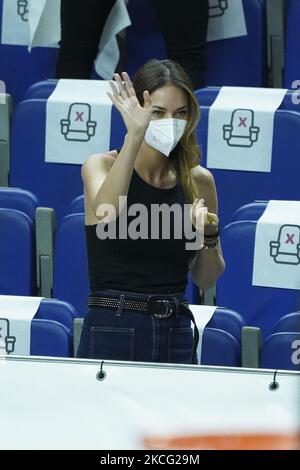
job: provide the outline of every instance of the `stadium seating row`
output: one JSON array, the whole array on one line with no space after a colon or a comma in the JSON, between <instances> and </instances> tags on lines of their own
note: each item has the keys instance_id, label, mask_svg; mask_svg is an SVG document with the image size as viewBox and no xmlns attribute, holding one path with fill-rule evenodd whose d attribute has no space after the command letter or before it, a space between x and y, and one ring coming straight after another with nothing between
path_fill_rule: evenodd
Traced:
<instances>
[{"instance_id":1,"label":"stadium seating row","mask_svg":"<svg viewBox=\"0 0 300 470\"><path fill-rule=\"evenodd\" d=\"M209 43L208 50L208 64L207 81L209 85L226 85L264 86L266 82L266 72L267 64L265 43L266 39L265 12L264 0L243 0L248 35ZM42 47L34 48L30 54L25 46L17 46L0 44L1 79L7 84L7 92L13 96L15 105L21 101L28 87L34 83L55 76L55 66L57 55L57 48ZM129 4L129 11L132 21L132 25L127 32L127 50L126 69L132 74L147 60L152 57L165 58L165 47L157 20L152 9L151 0L132 0ZM0 18L2 19L3 0L0 0ZM243 57L247 56L250 66L246 66ZM0 19L0 37L2 33L2 23ZM21 70L22 80L16 70Z\"/></svg>"},{"instance_id":2,"label":"stadium seating row","mask_svg":"<svg viewBox=\"0 0 300 470\"><path fill-rule=\"evenodd\" d=\"M37 197L28 191L14 188L0 188L0 238L1 242L0 251L1 264L0 271L0 293L7 295L30 295L34 296L38 293L47 297L53 297L70 301L83 316L86 309L86 298L88 294L88 273L84 226L84 209L83 196L76 198L66 210L65 215L56 228L54 210L40 207ZM199 292L195 285L190 282L187 288L187 296L190 302L199 303ZM66 250L66 246L72 247L72 251ZM68 269L74 274L71 278Z\"/></svg>"},{"instance_id":3,"label":"stadium seating row","mask_svg":"<svg viewBox=\"0 0 300 470\"><path fill-rule=\"evenodd\" d=\"M268 62L267 53L267 41L274 49L272 30L268 31L266 23L266 5L264 0L243 0L243 4L247 31L247 35L208 43L208 64L206 80L209 86L219 86L223 85L236 86L266 86ZM15 104L20 102L29 86L38 81L54 77L57 54L57 48L34 48L30 54L25 46L14 46L2 44L0 48L1 78L7 85L7 92L13 95ZM150 0L140 0L129 2L129 11L132 21L132 25L127 32L127 55L126 68L132 74L148 59L154 57L165 58L165 48L158 22L153 12ZM290 89L295 80L299 79L300 65L297 50L298 19L300 6L298 0L286 0L285 5L285 14L286 20L282 27L285 32L285 38L276 36L275 40L285 43L284 54L284 65L285 71L284 86ZM0 0L0 19L2 16L3 0ZM216 0L215 4L227 3L222 0ZM19 73L15 73L16 69L22 71L22 81ZM0 36L2 32L2 21L0 21Z\"/></svg>"},{"instance_id":4,"label":"stadium seating row","mask_svg":"<svg viewBox=\"0 0 300 470\"><path fill-rule=\"evenodd\" d=\"M214 176L219 196L219 207L220 221L222 228L230 222L234 213L238 208L255 200L268 200L272 199L285 200L299 200L299 194L296 174L300 171L298 154L300 150L299 132L300 121L299 106L292 101L292 92L288 92L279 108L275 113L272 153L272 165L270 173L247 171L237 171L225 169L211 169ZM195 92L201 108L201 121L198 127L198 137L202 147L202 159L201 164L207 168L208 122L210 107L216 98L220 89L216 88L208 88ZM236 188L234 195L231 191ZM283 175L289 175L285 179Z\"/></svg>"},{"instance_id":5,"label":"stadium seating row","mask_svg":"<svg viewBox=\"0 0 300 470\"><path fill-rule=\"evenodd\" d=\"M0 105L1 128L0 133L0 186L10 184L11 188L0 188L0 294L51 296L74 305L80 318L85 314L88 289L87 260L85 243L82 186L79 165L45 163L45 136L47 100L58 83L54 80L36 83L28 89L30 84L53 75L56 53L55 49L35 49L30 57L24 47L0 45L0 60L4 65L1 79L5 81L16 102L21 101L15 110L11 138L9 127L12 109L10 96L6 94L6 106ZM300 309L299 290L258 287L252 285L252 276L255 234L258 220L266 208L266 202L248 204L255 199L266 201L270 199L298 200L299 148L300 115L297 100L293 99L293 92L288 92L275 114L271 173L266 173L212 169L218 190L222 245L225 259L230 259L225 273L218 281L216 293L216 305L226 305L228 312L241 312L247 324L262 330L264 346L257 346L257 366L293 369L291 345L298 341L298 327L277 330L276 324L286 318L286 314ZM243 0L248 35L210 43L208 47L208 62L207 82L212 85L265 86L267 73L265 14L265 2L261 0ZM148 0L129 4L134 25L128 32L129 55L127 59L127 70L132 73L151 56L165 57L164 47L157 23ZM240 331L245 325L228 326L219 307L203 335L203 364L239 365L243 362L240 345L244 341ZM71 356L72 323L56 325L58 319L46 317L34 318L32 325L32 354L51 352L51 344L44 340L48 328L52 328L53 334L66 338L54 355ZM286 86L290 87L300 69L298 56L295 52L297 29L295 18L300 6L298 0L288 0L286 4L287 18L286 24L285 79ZM202 166L207 166L208 126L210 108L221 90L217 86L196 91L196 95L202 109L202 119L197 131L203 150ZM125 135L125 128L119 113L113 108L110 148L119 148ZM23 83L18 85L11 71L12 55L23 70ZM199 303L199 291L190 279L186 293L191 303ZM245 66L245 54L251 67ZM147 17L147 25L140 20ZM232 188L238 188L233 197ZM59 222L55 228L55 216ZM9 164L10 145L12 149Z\"/></svg>"},{"instance_id":6,"label":"stadium seating row","mask_svg":"<svg viewBox=\"0 0 300 470\"><path fill-rule=\"evenodd\" d=\"M238 325L232 321L230 328L226 323L224 311L218 308L208 328L224 330L239 342L241 341L240 331L245 324L260 328L266 341L268 336L274 333L275 324L287 313L300 309L299 291L283 289L264 288L252 286L252 265L256 223L267 203L255 203L241 209L234 215L234 221L225 228L222 235L224 256L231 260L224 274L220 279L217 286L217 305L223 305L231 311L240 312L245 321ZM0 192L0 236L1 278L0 293L6 295L36 295L35 252L35 236L38 225L35 219L35 212L39 200L27 191L4 187ZM37 255L40 278L38 285L51 284L53 297L74 305L79 317L83 317L86 310L86 300L88 293L87 263L84 228L83 199L81 195L69 205L69 214L64 216L59 224L55 234L55 246L51 260L51 250ZM48 279L52 272L44 269L45 266L53 266L53 279ZM42 258L48 259L48 264L42 262ZM11 263L11 259L16 259L18 263Z\"/></svg>"},{"instance_id":7,"label":"stadium seating row","mask_svg":"<svg viewBox=\"0 0 300 470\"><path fill-rule=\"evenodd\" d=\"M75 357L83 319L78 317L74 308L68 303L52 299L42 299L37 312L31 323L30 355L37 356L64 357ZM227 309L217 308L213 316L205 328L202 335L202 345L201 364L216 366L229 366L239 367L250 362L246 356L247 350L245 343L247 328L243 319L238 313ZM257 363L250 367L257 367L275 369L300 370L300 311L291 313L281 318L275 327L274 332L256 349ZM0 349L5 347L8 354L13 352L9 346L12 340L11 333L6 328L5 318L0 318L1 336ZM76 333L73 338L73 323ZM192 312L194 306L190 305Z\"/></svg>"},{"instance_id":8,"label":"stadium seating row","mask_svg":"<svg viewBox=\"0 0 300 470\"><path fill-rule=\"evenodd\" d=\"M82 193L82 183L79 165L66 165L44 162L46 113L47 99L56 86L57 81L47 81L36 84L27 91L26 98L16 109L12 136L12 155L10 169L10 183L14 186L28 189L38 196L41 205L55 208L59 223L56 238L56 253L60 252L61 245L59 240L70 233L75 246L84 247L77 252L82 254L82 258L75 260L79 272L84 273L80 289L76 291L75 305L81 312L84 308L84 301L87 291L87 282L83 226L83 217L72 213L83 213L83 202L79 196L74 208L69 208L70 201L76 196ZM297 105L292 98L292 92L288 92L275 115L272 163L271 173L266 173L212 169L219 193L219 210L221 227L234 221L234 212L240 207L255 199L267 200L271 198L298 200L299 146L299 136L300 117ZM242 311L248 323L262 328L265 338L270 332L261 319L268 317L268 309L262 315L261 308L272 297L270 311L274 306L274 315L278 317L285 312L298 308L296 293L280 289L274 290L253 287L251 283L251 271L255 225L261 212L250 222L240 222L224 229L225 254L237 263L232 262L219 283L217 292L217 303ZM60 279L67 278L68 267L75 259L69 259L62 247L62 264L56 261L53 275L53 251L51 247L38 254L37 262L38 276L36 281L44 294L49 296L52 288L56 296L74 302L74 285L61 287ZM202 108L202 118L199 128L199 134L203 147L203 156L202 165L206 167L207 129L209 109L221 90L215 87L199 90L196 94ZM112 108L112 120L114 131L111 136L111 148L116 148L120 146L125 133L123 122L118 112ZM241 259L248 266L244 272L249 276L243 283L238 297L231 287L234 283L234 274L241 270ZM238 256L232 241L234 236L239 237L239 230L246 230L250 236L244 239L245 247L240 246L242 256ZM20 293L35 292L34 270L29 277L20 272L20 276L27 285ZM187 294L190 301L199 304L199 291L190 279ZM53 215L50 209L47 214L44 210L38 212L38 222L46 219L50 228ZM28 259L32 259L33 225L29 232L32 241L27 243ZM47 238L51 246L48 228L44 228L42 240L44 245ZM243 215L244 220L252 220L252 215ZM239 188L232 198L232 187ZM231 241L227 250L227 232ZM289 178L281 178L285 171ZM235 256L231 257L231 250L235 252ZM30 165L28 165L28 155L30 155ZM246 304L248 298L254 299ZM36 226L39 231L40 222ZM70 217L64 218L68 213Z\"/></svg>"},{"instance_id":9,"label":"stadium seating row","mask_svg":"<svg viewBox=\"0 0 300 470\"><path fill-rule=\"evenodd\" d=\"M45 162L45 139L47 99L54 89L57 82L53 81L37 83L27 91L26 100L18 105L14 114L11 143L11 156L9 182L10 186L23 188L37 195L42 206L54 208L59 221L66 212L69 203L83 192L82 182L80 172L80 165ZM298 137L300 129L300 116L298 106L293 98L292 92L288 92L279 108L275 113L272 155L272 167L270 173L250 171L239 171L224 169L211 169L215 179L219 195L219 211L221 228L230 222L235 211L240 207L254 200L267 200L271 199L292 200L298 200L298 180L300 143ZM201 164L207 168L208 119L210 107L220 92L220 88L208 88L197 91L196 95L201 106L202 116L198 129L198 135L202 148L202 157ZM125 133L124 125L120 115L117 110L113 108L110 142L110 148L119 148L122 144ZM232 191L234 187L239 188L232 198ZM282 178L283 174L289 174L289 178ZM30 165L27 163L30 155ZM68 185L64 184L67 179Z\"/></svg>"},{"instance_id":10,"label":"stadium seating row","mask_svg":"<svg viewBox=\"0 0 300 470\"><path fill-rule=\"evenodd\" d=\"M245 36L210 42L208 46L208 55L207 84L211 86L229 85L234 86L267 86L267 44L273 32L267 30L266 23L265 0L243 0L247 32ZM25 46L14 46L1 44L0 49L1 78L7 85L7 92L13 96L15 104L20 102L29 86L38 81L54 77L57 52L57 48L34 48L30 54ZM133 25L127 30L127 57L126 68L132 74L148 59L154 57L165 58L165 48L158 22L152 10L150 0L140 0L137 2L133 1L129 3L129 10ZM286 0L285 5L285 23L282 27L285 31L285 38L280 38L285 44L284 51L285 57L284 65L285 69L284 86L291 89L294 80L299 80L300 66L297 45L298 25L297 21L300 6L298 0ZM0 18L2 18L3 0L0 0ZM271 1L271 8L270 16L275 17ZM21 70L22 82L18 79ZM2 21L0 21L0 36L2 28ZM277 8L278 2L273 2ZM218 0L214 3L223 3ZM15 64L18 64L16 73Z\"/></svg>"},{"instance_id":11,"label":"stadium seating row","mask_svg":"<svg viewBox=\"0 0 300 470\"><path fill-rule=\"evenodd\" d=\"M1 262L1 294L34 295L38 293L72 303L82 317L86 309L86 300L88 293L88 270L84 227L83 196L76 198L70 205L67 213L58 224L55 232L49 221L49 213L45 216L42 208L35 211L38 206L38 199L27 191L4 187L0 192L1 241L0 246ZM267 203L254 203L241 208L234 216L233 221L225 227L221 235L224 258L230 260L224 273L218 281L216 304L225 306L242 314L247 324L261 329L265 339L272 331L275 323L285 314L300 308L300 296L298 290L252 286L252 280L255 234L258 219L265 209ZM199 303L193 288L189 285L187 295L190 303ZM11 259L16 259L18 263L11 263ZM42 220L44 215L47 222ZM50 221L52 213L50 209ZM49 244L45 244L48 238Z\"/></svg>"},{"instance_id":12,"label":"stadium seating row","mask_svg":"<svg viewBox=\"0 0 300 470\"><path fill-rule=\"evenodd\" d=\"M77 314L73 306L65 302L54 299L42 299L38 309L31 323L30 336L31 336L30 347L30 355L42 356L73 357L73 323L75 318L77 318ZM8 320L2 317L5 315L2 309L0 321L1 336L0 349L0 355L5 351L1 351L5 347L7 354L12 353L11 340L16 338L8 330Z\"/></svg>"},{"instance_id":13,"label":"stadium seating row","mask_svg":"<svg viewBox=\"0 0 300 470\"><path fill-rule=\"evenodd\" d=\"M224 305L237 311L241 312L247 324L258 327L262 330L264 338L270 335L276 322L287 312L300 309L300 294L299 290L254 286L252 282L254 253L255 245L255 237L258 219L260 218L267 206L267 202L258 202L246 205L237 210L233 216L232 221L223 229L222 236L222 248L225 259L230 260L227 264L226 269L222 277L218 280L216 292L217 304Z\"/></svg>"}]
</instances>

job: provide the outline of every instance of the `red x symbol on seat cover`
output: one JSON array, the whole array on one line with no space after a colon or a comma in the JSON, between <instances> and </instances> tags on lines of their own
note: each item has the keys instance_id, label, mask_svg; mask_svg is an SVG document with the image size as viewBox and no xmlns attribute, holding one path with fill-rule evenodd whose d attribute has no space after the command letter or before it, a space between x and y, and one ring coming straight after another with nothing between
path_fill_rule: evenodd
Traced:
<instances>
[{"instance_id":1,"label":"red x symbol on seat cover","mask_svg":"<svg viewBox=\"0 0 300 470\"><path fill-rule=\"evenodd\" d=\"M76 116L75 122L79 121L83 122L83 116L84 112L80 112L76 111L77 118Z\"/></svg>"},{"instance_id":2,"label":"red x symbol on seat cover","mask_svg":"<svg viewBox=\"0 0 300 470\"><path fill-rule=\"evenodd\" d=\"M247 127L246 124L247 117L241 118L243 117L239 117L240 121L239 127Z\"/></svg>"},{"instance_id":3,"label":"red x symbol on seat cover","mask_svg":"<svg viewBox=\"0 0 300 470\"><path fill-rule=\"evenodd\" d=\"M291 235L287 233L286 236L287 234L287 239L285 243L287 244L289 243L294 244L293 237L294 239L295 234L291 234Z\"/></svg>"}]
</instances>

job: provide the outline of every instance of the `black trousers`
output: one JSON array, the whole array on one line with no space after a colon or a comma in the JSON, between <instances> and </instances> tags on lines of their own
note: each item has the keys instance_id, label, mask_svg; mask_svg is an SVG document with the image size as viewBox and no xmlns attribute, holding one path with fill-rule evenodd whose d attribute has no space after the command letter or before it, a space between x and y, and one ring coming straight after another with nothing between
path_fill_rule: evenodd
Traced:
<instances>
[{"instance_id":1,"label":"black trousers","mask_svg":"<svg viewBox=\"0 0 300 470\"><path fill-rule=\"evenodd\" d=\"M176 61L181 64L190 77L196 89L204 86L205 56L208 19L208 0L151 0L160 23L166 46L168 58ZM107 18L116 0L85 0L83 8L83 0L62 0L61 11L62 34L56 72L56 78L71 78L86 79L90 78L100 39Z\"/></svg>"}]
</instances>

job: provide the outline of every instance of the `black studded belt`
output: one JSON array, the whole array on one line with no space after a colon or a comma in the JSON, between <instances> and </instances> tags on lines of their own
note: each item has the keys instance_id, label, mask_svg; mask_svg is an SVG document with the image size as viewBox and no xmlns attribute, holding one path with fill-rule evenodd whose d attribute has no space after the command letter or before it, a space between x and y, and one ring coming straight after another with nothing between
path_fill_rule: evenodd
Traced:
<instances>
[{"instance_id":1,"label":"black studded belt","mask_svg":"<svg viewBox=\"0 0 300 470\"><path fill-rule=\"evenodd\" d=\"M150 314L159 319L166 319L174 316L178 317L181 312L192 321L194 325L194 338L193 361L196 365L197 361L197 350L199 339L199 333L193 313L190 310L186 301L180 301L175 295L169 299L158 299L149 295L148 300L140 300L130 299L124 294L120 293L117 297L112 297L89 295L88 300L88 308L111 308L117 310L116 315L121 316L123 310L129 310L133 312Z\"/></svg>"},{"instance_id":2,"label":"black studded belt","mask_svg":"<svg viewBox=\"0 0 300 470\"><path fill-rule=\"evenodd\" d=\"M125 294L120 294L118 298L95 296L88 296L88 307L95 307L93 308L101 307L117 309L117 314L121 315L122 310L127 310L151 314L158 318L168 318L172 316L179 316L179 306L182 305L188 306L187 302L165 299L154 299L150 297L149 301L141 300L126 299Z\"/></svg>"}]
</instances>

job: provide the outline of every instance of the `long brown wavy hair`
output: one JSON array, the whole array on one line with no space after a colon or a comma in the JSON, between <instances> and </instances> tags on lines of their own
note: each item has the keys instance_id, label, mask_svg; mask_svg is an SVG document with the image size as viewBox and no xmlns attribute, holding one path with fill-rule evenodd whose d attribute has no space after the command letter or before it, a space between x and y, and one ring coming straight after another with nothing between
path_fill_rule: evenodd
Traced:
<instances>
[{"instance_id":1,"label":"long brown wavy hair","mask_svg":"<svg viewBox=\"0 0 300 470\"><path fill-rule=\"evenodd\" d=\"M180 182L188 201L192 203L197 196L197 192L190 170L198 165L200 160L200 150L197 142L196 129L200 116L200 110L199 105L193 91L193 86L188 76L179 64L170 60L162 60L152 59L140 68L134 77L133 84L137 97L141 105L144 106L143 93L146 89L151 94L156 90L167 85L172 85L183 89L186 93L188 97L188 117L186 129L179 143L171 153L170 157L174 163Z\"/></svg>"}]
</instances>

